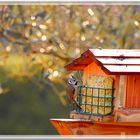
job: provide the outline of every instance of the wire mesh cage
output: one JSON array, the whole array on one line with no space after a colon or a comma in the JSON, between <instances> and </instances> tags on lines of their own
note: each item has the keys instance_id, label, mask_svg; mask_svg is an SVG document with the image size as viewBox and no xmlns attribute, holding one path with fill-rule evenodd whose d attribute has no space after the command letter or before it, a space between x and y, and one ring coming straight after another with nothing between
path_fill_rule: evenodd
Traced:
<instances>
[{"instance_id":1,"label":"wire mesh cage","mask_svg":"<svg viewBox=\"0 0 140 140\"><path fill-rule=\"evenodd\" d=\"M113 107L113 97L114 99L113 92L114 90L109 88L103 89L105 88L100 88L85 86L80 86L78 87L79 89L79 93L77 97L77 101L79 105L80 105L82 109L81 113L87 114L98 115L96 116L103 115L108 115L112 113ZM79 111L78 109L77 111Z\"/></svg>"},{"instance_id":2,"label":"wire mesh cage","mask_svg":"<svg viewBox=\"0 0 140 140\"><path fill-rule=\"evenodd\" d=\"M95 77L90 78L90 84L92 80L93 81L97 83L95 84L92 81L92 85L99 85L97 86L99 87L91 86L84 86L82 85L77 87L78 89L76 100L79 105L81 106L81 110L75 107L74 103L72 109L83 114L91 114L95 116L103 116L112 114L113 108L114 91L113 84L113 80L108 77L98 77L98 78L94 76ZM102 84L103 85L102 87L100 86ZM98 84L100 83L100 85Z\"/></svg>"}]
</instances>

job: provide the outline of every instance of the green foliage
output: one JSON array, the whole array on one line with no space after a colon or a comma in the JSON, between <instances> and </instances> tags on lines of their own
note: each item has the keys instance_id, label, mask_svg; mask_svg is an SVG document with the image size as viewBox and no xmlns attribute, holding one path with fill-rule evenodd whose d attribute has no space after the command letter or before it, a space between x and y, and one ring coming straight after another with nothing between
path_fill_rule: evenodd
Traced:
<instances>
[{"instance_id":1,"label":"green foliage","mask_svg":"<svg viewBox=\"0 0 140 140\"><path fill-rule=\"evenodd\" d=\"M7 87L10 89L5 93L7 94L1 94L0 99L0 113L1 111L0 120L0 134L35 134L33 135L42 134L57 134L57 133L51 124L50 124L49 118L62 117L67 116L68 112L68 110L67 106L63 106L60 101L59 99L54 93L53 89L48 85L46 85L46 87L41 89L36 85L29 79L25 78L22 79L22 81L18 79L8 78L6 82L2 85L3 89ZM61 86L61 84L59 83L55 83L59 86ZM61 109L61 114L57 111Z\"/></svg>"}]
</instances>

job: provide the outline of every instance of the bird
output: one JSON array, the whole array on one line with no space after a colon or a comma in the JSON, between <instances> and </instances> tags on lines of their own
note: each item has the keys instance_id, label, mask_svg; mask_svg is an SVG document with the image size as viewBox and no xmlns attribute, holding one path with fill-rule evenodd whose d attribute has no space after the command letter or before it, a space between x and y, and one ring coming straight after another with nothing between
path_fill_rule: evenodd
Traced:
<instances>
[{"instance_id":1,"label":"bird","mask_svg":"<svg viewBox=\"0 0 140 140\"><path fill-rule=\"evenodd\" d=\"M80 111L82 109L75 99L76 94L79 94L75 91L78 91L78 82L75 77L71 75L71 76L68 80L68 87L67 92L69 104L72 105L72 104L76 105L76 109L77 107Z\"/></svg>"}]
</instances>

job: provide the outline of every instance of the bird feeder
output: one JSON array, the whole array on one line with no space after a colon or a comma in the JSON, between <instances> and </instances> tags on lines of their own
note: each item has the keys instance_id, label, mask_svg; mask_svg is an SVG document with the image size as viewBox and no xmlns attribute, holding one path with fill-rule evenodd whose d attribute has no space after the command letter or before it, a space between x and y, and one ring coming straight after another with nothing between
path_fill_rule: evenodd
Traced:
<instances>
[{"instance_id":1,"label":"bird feeder","mask_svg":"<svg viewBox=\"0 0 140 140\"><path fill-rule=\"evenodd\" d=\"M78 86L78 91L76 99L77 103L83 108L80 110L74 107L72 109L70 112L70 119L51 119L51 121L60 134L65 135L78 135L76 134L83 135L123 135L136 135L140 134L140 85L139 87L140 79L140 50L113 49L89 49L82 54L79 58L73 60L72 62L65 66L66 70L71 71L83 71L83 84Z\"/></svg>"}]
</instances>

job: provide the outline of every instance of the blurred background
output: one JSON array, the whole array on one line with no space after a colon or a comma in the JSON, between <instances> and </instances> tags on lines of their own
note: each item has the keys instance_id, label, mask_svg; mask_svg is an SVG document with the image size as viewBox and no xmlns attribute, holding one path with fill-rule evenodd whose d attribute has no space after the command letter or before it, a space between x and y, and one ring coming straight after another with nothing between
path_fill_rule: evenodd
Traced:
<instances>
[{"instance_id":1,"label":"blurred background","mask_svg":"<svg viewBox=\"0 0 140 140\"><path fill-rule=\"evenodd\" d=\"M83 52L89 48L135 49L140 49L140 5L110 5L103 4L99 5L0 5L0 134L3 135L25 135L56 135L57 133L53 126L51 124L49 118L69 118L69 107L67 101L66 93L67 79L70 73L70 72L65 71L64 66L80 55Z\"/></svg>"}]
</instances>

